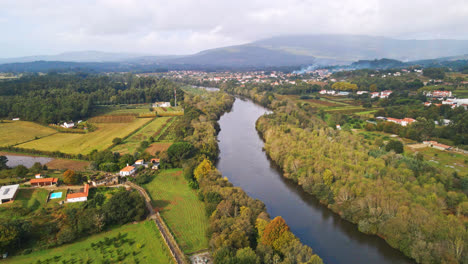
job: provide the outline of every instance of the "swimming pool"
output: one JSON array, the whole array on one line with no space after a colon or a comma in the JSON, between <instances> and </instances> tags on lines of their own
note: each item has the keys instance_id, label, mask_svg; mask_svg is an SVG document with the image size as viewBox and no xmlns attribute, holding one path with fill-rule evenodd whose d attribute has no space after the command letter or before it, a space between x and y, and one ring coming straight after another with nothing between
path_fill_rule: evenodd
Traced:
<instances>
[{"instance_id":1,"label":"swimming pool","mask_svg":"<svg viewBox=\"0 0 468 264\"><path fill-rule=\"evenodd\" d=\"M50 195L50 199L54 199L61 198L62 196L62 192L55 192L57 193L53 193Z\"/></svg>"}]
</instances>

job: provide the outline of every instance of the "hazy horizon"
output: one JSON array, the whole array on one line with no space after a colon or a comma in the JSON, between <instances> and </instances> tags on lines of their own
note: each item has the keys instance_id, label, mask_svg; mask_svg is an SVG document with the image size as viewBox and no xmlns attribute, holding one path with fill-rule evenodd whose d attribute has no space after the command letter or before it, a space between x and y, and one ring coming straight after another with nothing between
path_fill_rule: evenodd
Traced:
<instances>
[{"instance_id":1,"label":"hazy horizon","mask_svg":"<svg viewBox=\"0 0 468 264\"><path fill-rule=\"evenodd\" d=\"M5 25L0 31L0 58L7 58L40 55L49 55L67 52L96 50L105 52L138 53L156 55L181 55L192 54L203 50L246 43L275 36L290 34L296 35L311 34L340 34L381 36L400 39L468 39L468 5L462 0L403 1L365 0L342 0L330 2L310 0L269 1L263 0L251 1L243 0L232 2L209 0L198 1L178 0L168 2L144 0L90 0L73 2L37 0L7 0L2 2L0 13L0 22Z\"/></svg>"}]
</instances>

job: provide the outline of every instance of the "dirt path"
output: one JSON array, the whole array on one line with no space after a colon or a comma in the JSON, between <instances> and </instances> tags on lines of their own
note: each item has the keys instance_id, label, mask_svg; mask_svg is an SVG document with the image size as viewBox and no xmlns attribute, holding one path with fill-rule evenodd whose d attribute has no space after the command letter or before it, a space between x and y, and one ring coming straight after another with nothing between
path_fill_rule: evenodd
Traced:
<instances>
[{"instance_id":1,"label":"dirt path","mask_svg":"<svg viewBox=\"0 0 468 264\"><path fill-rule=\"evenodd\" d=\"M135 184L130 182L126 182L125 184L130 187L137 190L144 197L146 205L150 213L150 218L154 220L164 240L177 264L185 264L186 260L185 256L179 247L171 233L158 212L155 212L151 204L151 199L145 190L141 187Z\"/></svg>"}]
</instances>

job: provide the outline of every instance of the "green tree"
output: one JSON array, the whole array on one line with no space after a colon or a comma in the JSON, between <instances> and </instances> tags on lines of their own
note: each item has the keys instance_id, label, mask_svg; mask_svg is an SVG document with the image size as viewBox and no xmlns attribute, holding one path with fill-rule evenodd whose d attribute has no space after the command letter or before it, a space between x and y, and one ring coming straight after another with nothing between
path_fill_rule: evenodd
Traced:
<instances>
[{"instance_id":1,"label":"green tree","mask_svg":"<svg viewBox=\"0 0 468 264\"><path fill-rule=\"evenodd\" d=\"M123 142L122 138L117 137L113 139L112 142L114 145L118 145L122 143Z\"/></svg>"},{"instance_id":2,"label":"green tree","mask_svg":"<svg viewBox=\"0 0 468 264\"><path fill-rule=\"evenodd\" d=\"M259 263L259 259L256 255L254 251L249 247L245 247L247 248L242 248L236 251L236 263L241 264L254 264Z\"/></svg>"},{"instance_id":3,"label":"green tree","mask_svg":"<svg viewBox=\"0 0 468 264\"><path fill-rule=\"evenodd\" d=\"M387 151L391 151L392 150L396 153L403 153L404 149L402 142L401 142L397 140L390 140L385 147L386 152Z\"/></svg>"},{"instance_id":4,"label":"green tree","mask_svg":"<svg viewBox=\"0 0 468 264\"><path fill-rule=\"evenodd\" d=\"M0 170L6 169L8 168L7 164L8 160L6 156L0 156Z\"/></svg>"},{"instance_id":5,"label":"green tree","mask_svg":"<svg viewBox=\"0 0 468 264\"><path fill-rule=\"evenodd\" d=\"M14 172L17 176L18 177L25 177L26 175L29 171L24 165L19 165L14 168Z\"/></svg>"}]
</instances>

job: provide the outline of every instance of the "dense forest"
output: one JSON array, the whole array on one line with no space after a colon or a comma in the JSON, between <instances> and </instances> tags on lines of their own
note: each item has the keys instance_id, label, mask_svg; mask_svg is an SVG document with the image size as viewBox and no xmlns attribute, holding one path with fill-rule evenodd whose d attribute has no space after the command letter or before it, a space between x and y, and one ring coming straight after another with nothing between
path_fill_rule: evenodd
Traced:
<instances>
[{"instance_id":1,"label":"dense forest","mask_svg":"<svg viewBox=\"0 0 468 264\"><path fill-rule=\"evenodd\" d=\"M235 187L225 178L220 173L213 165L218 155L218 149L216 135L219 130L217 121L222 113L229 110L233 103L234 98L225 93L205 93L201 95L186 95L184 105L186 110L184 116L180 118L177 125L178 137L179 142L173 144L161 158L161 167L177 167L182 165L184 169L184 176L189 182L191 187L197 190L199 199L205 203L207 216L209 216L210 226L208 232L210 246L215 263L233 264L238 263L302 263L319 264L323 263L320 257L314 254L311 248L302 244L297 237L292 234L284 220L280 217L271 220L266 212L265 206L261 201L253 199L246 194L241 188Z\"/></svg>"},{"instance_id":2,"label":"dense forest","mask_svg":"<svg viewBox=\"0 0 468 264\"><path fill-rule=\"evenodd\" d=\"M294 181L345 219L357 224L360 231L370 234L375 234L386 240L389 244L420 263L468 263L468 237L466 217L468 217L468 175L461 173L450 174L434 167L420 155L404 154L397 154L394 146L387 146L380 140L367 140L349 131L338 131L327 126L325 122L318 117L316 112L305 104L298 104L288 100L278 100L265 92L261 93L251 90L236 88L230 92L244 95L273 109L275 113L260 118L257 123L257 128L265 140L265 150L284 172L284 176Z\"/></svg>"},{"instance_id":3,"label":"dense forest","mask_svg":"<svg viewBox=\"0 0 468 264\"><path fill-rule=\"evenodd\" d=\"M26 76L16 80L0 81L0 117L18 117L24 120L34 121L46 124L74 120L84 119L91 116L99 104L100 105L150 103L156 101L172 101L175 85L169 80L140 77L130 74L122 75L118 74L107 76L78 73L76 74L60 74L34 75ZM179 100L183 100L183 90L177 90Z\"/></svg>"}]
</instances>

